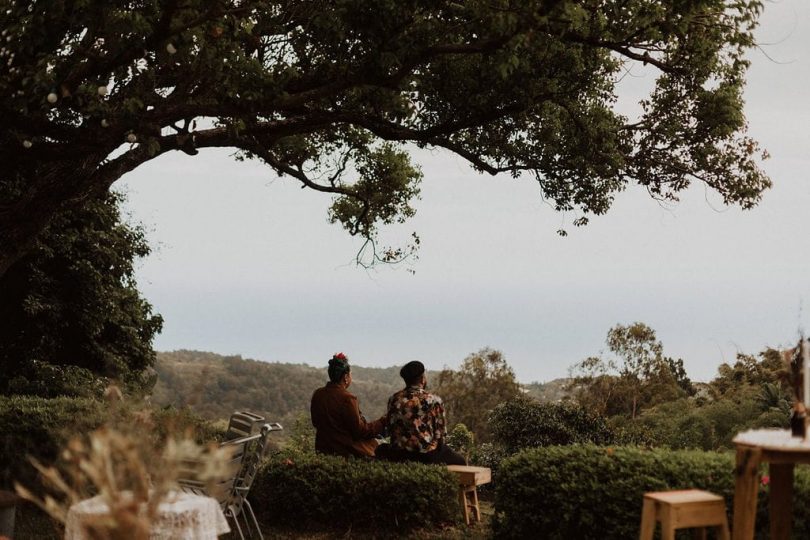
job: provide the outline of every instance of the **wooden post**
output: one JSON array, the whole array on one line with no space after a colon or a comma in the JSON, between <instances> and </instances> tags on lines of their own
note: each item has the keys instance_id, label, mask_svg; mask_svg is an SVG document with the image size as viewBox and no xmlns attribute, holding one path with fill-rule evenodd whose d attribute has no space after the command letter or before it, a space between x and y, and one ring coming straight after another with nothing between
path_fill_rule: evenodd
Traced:
<instances>
[{"instance_id":1,"label":"wooden post","mask_svg":"<svg viewBox=\"0 0 810 540\"><path fill-rule=\"evenodd\" d=\"M769 467L770 479L770 502L771 540L787 540L791 539L794 463L771 463Z\"/></svg>"},{"instance_id":2,"label":"wooden post","mask_svg":"<svg viewBox=\"0 0 810 540\"><path fill-rule=\"evenodd\" d=\"M759 484L758 472L762 451L758 449L743 447L738 447L736 454L734 507L733 516L733 526L732 530L733 540L753 540L756 514L758 484Z\"/></svg>"},{"instance_id":3,"label":"wooden post","mask_svg":"<svg viewBox=\"0 0 810 540\"><path fill-rule=\"evenodd\" d=\"M0 537L14 538L16 504L21 500L16 494L4 490L0 490Z\"/></svg>"}]
</instances>

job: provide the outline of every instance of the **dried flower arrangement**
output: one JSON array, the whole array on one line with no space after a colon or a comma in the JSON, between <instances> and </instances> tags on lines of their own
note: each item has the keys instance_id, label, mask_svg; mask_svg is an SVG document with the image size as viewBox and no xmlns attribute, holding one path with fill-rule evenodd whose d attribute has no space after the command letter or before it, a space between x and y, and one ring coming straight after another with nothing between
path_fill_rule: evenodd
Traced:
<instances>
[{"instance_id":1,"label":"dried flower arrangement","mask_svg":"<svg viewBox=\"0 0 810 540\"><path fill-rule=\"evenodd\" d=\"M213 483L225 476L224 465L230 457L230 450L216 445L203 447L196 443L188 433L168 438L164 444L159 444L156 437L146 436L155 432L150 410L143 410L131 416L133 422L122 426L105 426L84 437L78 436L71 439L62 452L59 466L45 466L33 459L33 464L39 472L46 487L55 491L56 495L46 494L41 496L18 484L14 485L19 496L34 503L59 522L65 523L71 506L92 496L101 495L110 512L82 523L86 537L101 540L114 540L123 539L144 540L148 538L160 504L177 487L176 480L184 471L184 464L195 462L197 478ZM122 400L121 391L111 386L105 394L113 410L112 419L119 415L113 413Z\"/></svg>"}]
</instances>

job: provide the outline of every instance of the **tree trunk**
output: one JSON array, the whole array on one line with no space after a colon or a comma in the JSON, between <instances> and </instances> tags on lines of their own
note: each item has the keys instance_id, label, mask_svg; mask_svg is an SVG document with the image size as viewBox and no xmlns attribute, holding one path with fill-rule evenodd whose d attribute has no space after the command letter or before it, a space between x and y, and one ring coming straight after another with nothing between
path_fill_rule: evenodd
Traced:
<instances>
[{"instance_id":1,"label":"tree trunk","mask_svg":"<svg viewBox=\"0 0 810 540\"><path fill-rule=\"evenodd\" d=\"M98 169L98 160L90 158L79 161L52 163L41 165L25 171L13 170L8 172L11 178L18 178L17 184L22 186L21 192L0 200L0 276L4 275L11 266L33 247L39 234L46 228L55 214L60 211L79 206L90 197L101 193L111 185L95 173Z\"/></svg>"}]
</instances>

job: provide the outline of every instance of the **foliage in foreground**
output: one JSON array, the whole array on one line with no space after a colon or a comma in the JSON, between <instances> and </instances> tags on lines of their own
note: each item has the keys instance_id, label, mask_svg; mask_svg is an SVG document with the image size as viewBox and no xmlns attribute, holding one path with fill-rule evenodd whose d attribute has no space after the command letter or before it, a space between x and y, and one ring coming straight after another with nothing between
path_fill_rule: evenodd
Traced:
<instances>
[{"instance_id":1,"label":"foliage in foreground","mask_svg":"<svg viewBox=\"0 0 810 540\"><path fill-rule=\"evenodd\" d=\"M377 462L313 454L285 452L272 456L258 473L250 493L250 499L259 520L264 523L279 525L309 525L336 529L402 531L454 522L459 518L456 477L444 467L409 463Z\"/></svg>"},{"instance_id":2,"label":"foliage in foreground","mask_svg":"<svg viewBox=\"0 0 810 540\"><path fill-rule=\"evenodd\" d=\"M137 411L135 405L122 407L115 411L113 419L107 404L101 401L87 398L71 398L63 397L52 399L28 396L0 396L0 431L3 435L0 450L0 488L9 489L14 481L33 487L37 481L37 474L29 460L31 456L47 466L57 461L59 451L73 437L91 432L111 420L125 424L133 423L133 417ZM151 415L154 426L151 436L158 440L165 440L172 434L181 434L189 430L199 443L220 437L222 433L187 410L163 409L153 411Z\"/></svg>"},{"instance_id":3,"label":"foliage in foreground","mask_svg":"<svg viewBox=\"0 0 810 540\"><path fill-rule=\"evenodd\" d=\"M696 451L648 450L626 447L609 448L586 445L540 448L524 451L502 462L496 491L494 530L495 538L542 538L550 540L576 538L582 540L621 540L638 537L643 494L649 491L694 488L709 490L725 497L728 512L733 508L734 475L733 455ZM810 538L810 472L800 467L796 472L793 531L797 538ZM768 530L767 502L768 488L763 484L760 488L757 521L758 535Z\"/></svg>"}]
</instances>

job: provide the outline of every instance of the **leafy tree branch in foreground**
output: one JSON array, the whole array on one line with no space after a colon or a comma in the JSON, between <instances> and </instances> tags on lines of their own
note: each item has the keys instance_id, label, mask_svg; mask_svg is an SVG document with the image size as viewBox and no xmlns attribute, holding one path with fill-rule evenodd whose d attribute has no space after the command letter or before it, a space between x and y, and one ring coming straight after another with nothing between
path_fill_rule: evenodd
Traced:
<instances>
[{"instance_id":1,"label":"leafy tree branch in foreground","mask_svg":"<svg viewBox=\"0 0 810 540\"><path fill-rule=\"evenodd\" d=\"M119 177L162 154L178 150L193 155L208 147L236 148L243 157L260 159L276 172L333 197L330 219L375 246L378 226L405 220L414 213L410 202L419 195L420 169L410 162L404 143L449 150L488 174L530 175L538 181L539 193L561 211L575 211L577 226L608 210L616 194L632 183L644 186L654 198L673 199L695 179L717 191L727 203L750 208L771 182L758 166L758 144L747 136L742 95L747 59L762 4L759 0L699 0L675 3L661 0L406 1L138 0L114 4L102 0L25 2L0 0L0 163L0 275L33 246L36 238L58 211L80 207L106 191ZM643 101L639 118L627 118L615 111L616 87L622 76L638 62L656 71L656 86ZM390 261L407 254L407 248L374 250L372 258Z\"/></svg>"}]
</instances>

